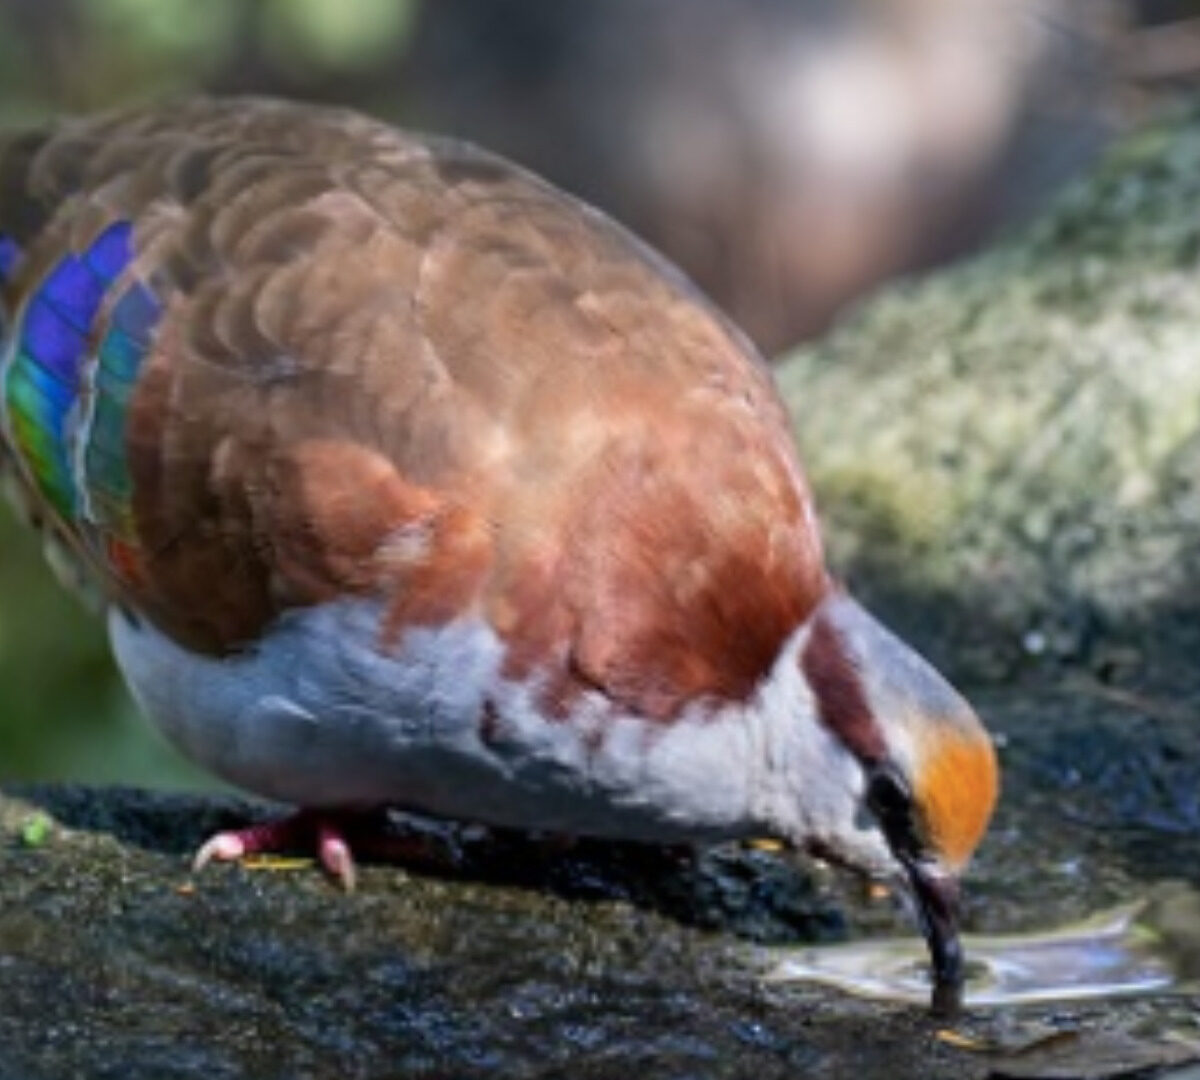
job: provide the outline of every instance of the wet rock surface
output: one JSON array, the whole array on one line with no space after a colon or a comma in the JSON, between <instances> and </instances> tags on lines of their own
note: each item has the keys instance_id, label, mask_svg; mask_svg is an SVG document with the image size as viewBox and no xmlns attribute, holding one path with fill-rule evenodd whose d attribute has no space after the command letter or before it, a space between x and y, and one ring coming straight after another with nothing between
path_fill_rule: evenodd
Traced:
<instances>
[{"instance_id":1,"label":"wet rock surface","mask_svg":"<svg viewBox=\"0 0 1200 1080\"><path fill-rule=\"evenodd\" d=\"M757 948L914 931L890 902L867 902L854 885L774 853L737 849L689 852L438 830L420 832L411 859L364 868L358 893L345 897L313 868L214 867L192 878L187 856L210 831L271 810L234 802L113 790L32 787L0 795L0 1080L69 1077L794 1077L1182 1077L1200 1055L1200 995L1188 986L1154 997L973 1012L949 1035L912 1007L862 1001L814 986L765 984ZM967 928L991 932L1046 929L1141 896L1165 881L1200 884L1200 345L1200 129L1191 115L1122 148L1096 177L1023 238L977 263L883 298L823 345L782 367L838 564L883 615L960 677L999 739L1005 786L999 814L969 878ZM1171 946L1194 967L1200 929L1186 913L1170 923Z\"/></svg>"},{"instance_id":2,"label":"wet rock surface","mask_svg":"<svg viewBox=\"0 0 1200 1080\"><path fill-rule=\"evenodd\" d=\"M913 931L890 901L867 902L855 884L778 853L728 848L693 855L682 850L560 841L397 824L413 848L401 865L366 866L356 894L343 896L312 865L188 870L189 854L211 830L273 813L262 805L115 790L12 788L0 801L0 1077L557 1077L834 1077L1165 1076L1200 1057L1200 993L1190 990L1126 1000L971 1011L949 1034L912 1006L882 1004L803 984L774 985L764 982L760 948ZM986 692L979 702L1001 740L1007 786L999 817L972 873L966 921L972 931L1044 929L1145 894L1157 883L1178 879L1200 888L1200 833L1194 798L1200 724L1163 724L1133 703L1100 700L1070 684L1042 683ZM1200 927L1184 912L1172 948L1200 956Z\"/></svg>"}]
</instances>

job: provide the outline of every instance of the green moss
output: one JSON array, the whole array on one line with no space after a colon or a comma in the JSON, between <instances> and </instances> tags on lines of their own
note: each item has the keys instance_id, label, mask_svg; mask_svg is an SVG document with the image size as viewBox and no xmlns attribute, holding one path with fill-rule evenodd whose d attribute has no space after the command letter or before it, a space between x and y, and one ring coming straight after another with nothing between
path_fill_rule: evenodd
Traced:
<instances>
[{"instance_id":1,"label":"green moss","mask_svg":"<svg viewBox=\"0 0 1200 1080\"><path fill-rule=\"evenodd\" d=\"M1042 220L971 263L882 294L822 342L783 361L778 378L796 418L798 436L836 558L847 560L840 568L884 591L935 587L953 592L967 610L1004 610L1007 629L1017 633L1049 610L1076 603L1121 618L1199 591L1200 535L1200 280L1196 280L1200 197L1200 111L1186 110L1116 148L1092 178L1073 187ZM996 581L1007 583L997 604Z\"/></svg>"},{"instance_id":2,"label":"green moss","mask_svg":"<svg viewBox=\"0 0 1200 1080\"><path fill-rule=\"evenodd\" d=\"M34 848L41 847L49 837L52 826L51 820L46 814L38 812L30 815L22 824L20 834L22 844L28 848Z\"/></svg>"}]
</instances>

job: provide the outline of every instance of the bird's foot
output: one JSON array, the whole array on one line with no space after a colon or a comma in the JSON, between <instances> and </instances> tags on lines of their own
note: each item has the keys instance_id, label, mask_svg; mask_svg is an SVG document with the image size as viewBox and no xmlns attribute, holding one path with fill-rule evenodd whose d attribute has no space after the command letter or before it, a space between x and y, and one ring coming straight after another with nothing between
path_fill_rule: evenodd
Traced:
<instances>
[{"instance_id":1,"label":"bird's foot","mask_svg":"<svg viewBox=\"0 0 1200 1080\"><path fill-rule=\"evenodd\" d=\"M283 819L234 830L221 831L210 837L197 851L192 864L193 872L197 872L212 861L235 862L254 855L277 854L290 851L315 849L318 861L346 892L354 891L357 879L356 863L342 823L334 816L307 810L301 810Z\"/></svg>"},{"instance_id":2,"label":"bird's foot","mask_svg":"<svg viewBox=\"0 0 1200 1080\"><path fill-rule=\"evenodd\" d=\"M250 857L296 852L313 853L328 874L348 892L353 891L357 881L356 853L372 861L396 864L414 863L443 869L460 867L464 857L462 832L418 820L397 823L385 808L339 811L303 809L276 821L215 833L199 848L192 862L193 873L212 862L234 862Z\"/></svg>"}]
</instances>

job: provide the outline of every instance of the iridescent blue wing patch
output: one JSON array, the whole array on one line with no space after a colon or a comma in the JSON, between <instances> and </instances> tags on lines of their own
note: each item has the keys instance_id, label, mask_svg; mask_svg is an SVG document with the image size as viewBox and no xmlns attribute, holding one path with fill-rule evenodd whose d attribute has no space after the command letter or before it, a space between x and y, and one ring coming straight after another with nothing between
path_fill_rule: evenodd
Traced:
<instances>
[{"instance_id":1,"label":"iridescent blue wing patch","mask_svg":"<svg viewBox=\"0 0 1200 1080\"><path fill-rule=\"evenodd\" d=\"M85 251L64 254L34 287L25 291L25 300L5 341L2 395L11 439L34 485L66 523L77 520L95 485L102 525L119 526L123 536L128 529L130 488L124 450L125 414L132 388L161 310L156 298L140 283L127 284L112 309L104 336L97 342L97 320L105 298L133 259L132 228L128 222L115 222L98 235ZM6 278L21 257L16 245L0 233L0 279Z\"/></svg>"}]
</instances>

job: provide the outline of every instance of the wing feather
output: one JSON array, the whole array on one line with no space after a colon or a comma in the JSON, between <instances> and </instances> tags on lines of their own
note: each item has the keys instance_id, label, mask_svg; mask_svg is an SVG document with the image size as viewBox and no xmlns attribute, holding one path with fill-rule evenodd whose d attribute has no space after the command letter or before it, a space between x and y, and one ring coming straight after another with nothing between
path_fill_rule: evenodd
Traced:
<instances>
[{"instance_id":1,"label":"wing feather","mask_svg":"<svg viewBox=\"0 0 1200 1080\"><path fill-rule=\"evenodd\" d=\"M754 351L676 271L602 216L503 161L452 141L412 137L351 113L255 100L204 101L74 122L0 141L0 266L6 330L0 399L3 439L30 498L112 594L193 647L218 652L243 646L288 608L352 594L378 597L386 636L476 609L510 639L513 671L535 663L559 665L553 694L599 686L651 714L666 717L697 693L746 694L825 586L820 550L782 407ZM22 405L25 384L57 374L63 402L31 412Z\"/></svg>"}]
</instances>

